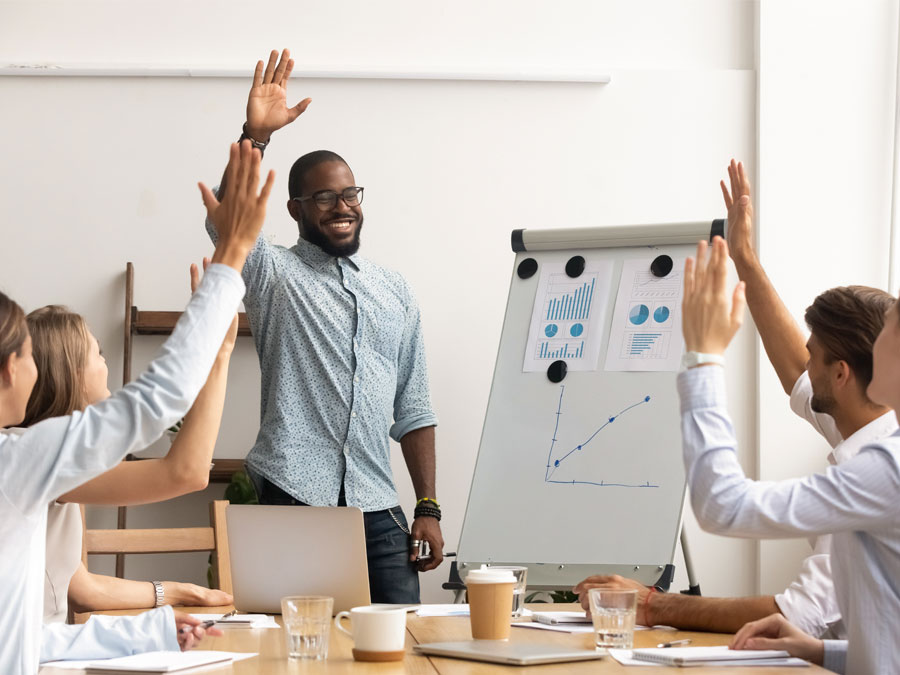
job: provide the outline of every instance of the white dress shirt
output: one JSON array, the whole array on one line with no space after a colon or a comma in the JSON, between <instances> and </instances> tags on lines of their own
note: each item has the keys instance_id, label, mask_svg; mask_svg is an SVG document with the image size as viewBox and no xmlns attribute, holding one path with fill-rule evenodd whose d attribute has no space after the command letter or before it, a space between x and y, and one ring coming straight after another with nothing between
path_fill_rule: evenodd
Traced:
<instances>
[{"instance_id":1,"label":"white dress shirt","mask_svg":"<svg viewBox=\"0 0 900 675\"><path fill-rule=\"evenodd\" d=\"M208 377L210 369L245 289L238 273L224 265L211 265L172 334L146 372L106 400L66 417L52 418L36 424L21 435L0 435L0 610L0 673L6 675L35 673L39 660L43 601L47 505L56 498L114 466L126 454L146 447L187 412ZM175 627L171 624L168 636L157 636L170 646ZM105 645L94 643L100 653L106 653Z\"/></svg>"},{"instance_id":2,"label":"white dress shirt","mask_svg":"<svg viewBox=\"0 0 900 675\"><path fill-rule=\"evenodd\" d=\"M782 614L792 623L808 634L818 637L826 635L843 639L847 636L835 595L830 563L831 535L823 535L811 541L813 553L803 560L800 572L783 593L776 595L775 600ZM828 442L832 448L827 458L830 464L840 464L856 456L863 446L890 436L898 430L897 417L893 411L888 412L859 429L846 439L842 439L834 420L829 414L813 412L811 403L813 392L808 373L804 371L795 383L790 396L790 406L795 413L809 422Z\"/></svg>"},{"instance_id":3,"label":"white dress shirt","mask_svg":"<svg viewBox=\"0 0 900 675\"><path fill-rule=\"evenodd\" d=\"M686 370L677 377L681 408L684 460L693 509L702 528L715 533L746 538L780 538L832 534L831 563L837 601L848 631L849 642L826 641L825 667L842 670L844 656L848 673L900 673L900 651L896 647L896 629L900 622L900 455L900 434L866 446L854 458L809 477L773 482L756 482L746 478L736 457L734 431L726 409L724 369L715 365Z\"/></svg>"}]
</instances>

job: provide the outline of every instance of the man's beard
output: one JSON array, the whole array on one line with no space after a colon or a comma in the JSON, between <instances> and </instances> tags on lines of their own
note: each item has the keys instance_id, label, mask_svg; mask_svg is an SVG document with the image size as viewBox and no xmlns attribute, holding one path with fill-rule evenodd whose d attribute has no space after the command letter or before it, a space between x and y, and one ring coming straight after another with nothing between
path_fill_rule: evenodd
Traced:
<instances>
[{"instance_id":1,"label":"man's beard","mask_svg":"<svg viewBox=\"0 0 900 675\"><path fill-rule=\"evenodd\" d=\"M836 406L835 399L831 396L830 392L819 395L814 392L810 400L810 406L813 411L817 413L832 414Z\"/></svg>"},{"instance_id":2,"label":"man's beard","mask_svg":"<svg viewBox=\"0 0 900 675\"><path fill-rule=\"evenodd\" d=\"M301 221L300 226L300 232L302 237L307 241L317 246L330 255L337 257L347 257L356 253L360 246L360 236L363 223L362 216L357 222L355 233L351 241L342 245L336 245L317 227L308 227L305 223Z\"/></svg>"}]
</instances>

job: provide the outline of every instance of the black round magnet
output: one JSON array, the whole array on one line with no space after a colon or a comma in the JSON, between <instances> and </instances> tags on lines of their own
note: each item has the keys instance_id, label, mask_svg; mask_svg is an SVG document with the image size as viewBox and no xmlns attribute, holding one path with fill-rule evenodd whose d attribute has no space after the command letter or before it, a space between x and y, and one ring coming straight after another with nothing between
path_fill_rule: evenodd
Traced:
<instances>
[{"instance_id":1,"label":"black round magnet","mask_svg":"<svg viewBox=\"0 0 900 675\"><path fill-rule=\"evenodd\" d=\"M566 377L567 371L567 364L562 360L558 360L549 365L547 372L547 376L550 381L554 383L559 383Z\"/></svg>"},{"instance_id":2,"label":"black round magnet","mask_svg":"<svg viewBox=\"0 0 900 675\"><path fill-rule=\"evenodd\" d=\"M527 279L533 276L536 272L538 268L538 262L533 258L526 258L520 262L517 268L517 273L520 278Z\"/></svg>"},{"instance_id":3,"label":"black round magnet","mask_svg":"<svg viewBox=\"0 0 900 675\"><path fill-rule=\"evenodd\" d=\"M565 270L568 276L572 278L576 278L582 274L585 268L585 259L581 256L572 256L566 264Z\"/></svg>"},{"instance_id":4,"label":"black round magnet","mask_svg":"<svg viewBox=\"0 0 900 675\"><path fill-rule=\"evenodd\" d=\"M650 269L653 275L657 277L665 277L670 273L673 267L673 259L669 256L664 254L656 257L651 264Z\"/></svg>"}]
</instances>

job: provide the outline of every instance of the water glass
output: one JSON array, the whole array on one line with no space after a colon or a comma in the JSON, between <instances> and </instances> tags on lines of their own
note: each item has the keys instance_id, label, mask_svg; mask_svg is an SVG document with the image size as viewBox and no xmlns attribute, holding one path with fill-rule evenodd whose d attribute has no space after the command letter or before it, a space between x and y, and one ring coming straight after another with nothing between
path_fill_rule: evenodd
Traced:
<instances>
[{"instance_id":1,"label":"water glass","mask_svg":"<svg viewBox=\"0 0 900 675\"><path fill-rule=\"evenodd\" d=\"M594 588L589 590L589 602L595 636L595 645L599 648L611 648L632 649L634 629L636 617L637 595L637 590L615 590Z\"/></svg>"},{"instance_id":2,"label":"water glass","mask_svg":"<svg viewBox=\"0 0 900 675\"><path fill-rule=\"evenodd\" d=\"M283 625L289 659L309 659L324 660L327 656L334 598L325 596L289 596L281 599Z\"/></svg>"},{"instance_id":3,"label":"water glass","mask_svg":"<svg viewBox=\"0 0 900 675\"><path fill-rule=\"evenodd\" d=\"M519 566L506 566L490 565L490 569L508 570L512 572L516 579L516 584L513 591L512 612L512 618L521 618L523 611L527 580L527 567Z\"/></svg>"}]
</instances>

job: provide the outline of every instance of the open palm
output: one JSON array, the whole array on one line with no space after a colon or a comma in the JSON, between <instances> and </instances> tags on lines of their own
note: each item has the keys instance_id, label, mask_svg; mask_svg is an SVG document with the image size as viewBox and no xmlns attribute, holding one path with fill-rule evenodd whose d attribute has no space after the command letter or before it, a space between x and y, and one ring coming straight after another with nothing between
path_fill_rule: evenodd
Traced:
<instances>
[{"instance_id":1,"label":"open palm","mask_svg":"<svg viewBox=\"0 0 900 675\"><path fill-rule=\"evenodd\" d=\"M273 50L265 67L261 60L257 63L247 105L247 132L253 139L263 142L267 141L272 133L292 122L307 108L312 99L306 98L293 107L287 107L286 88L294 63L289 51L284 49L279 60L277 51Z\"/></svg>"}]
</instances>

